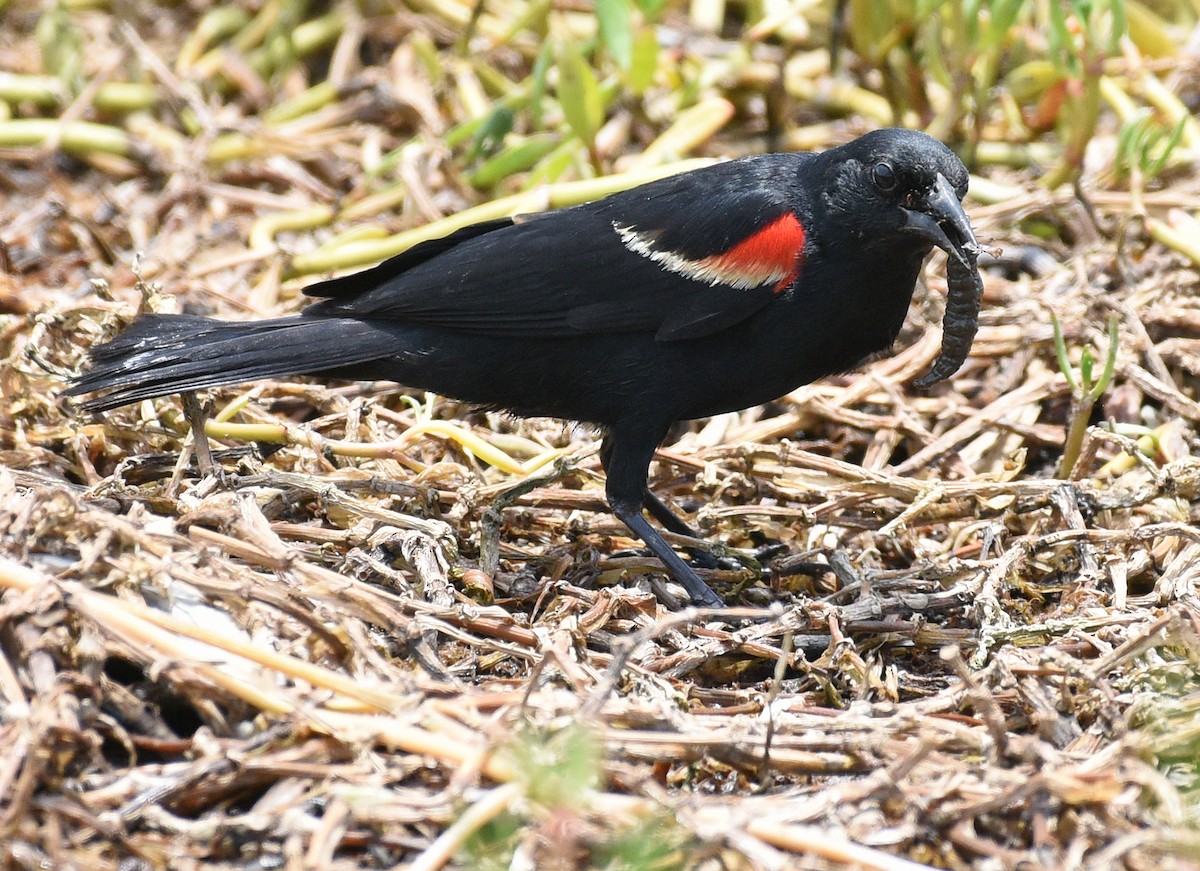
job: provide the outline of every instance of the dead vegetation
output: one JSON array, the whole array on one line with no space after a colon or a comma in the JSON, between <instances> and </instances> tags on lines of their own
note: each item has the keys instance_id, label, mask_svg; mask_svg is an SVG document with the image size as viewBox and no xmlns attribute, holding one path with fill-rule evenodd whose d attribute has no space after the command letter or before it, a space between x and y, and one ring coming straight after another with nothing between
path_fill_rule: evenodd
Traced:
<instances>
[{"instance_id":1,"label":"dead vegetation","mask_svg":"<svg viewBox=\"0 0 1200 871\"><path fill-rule=\"evenodd\" d=\"M422 2L401 10L369 3L308 6L270 1L209 8L10 4L0 39L0 148L0 309L0 854L10 868L1015 868L1198 868L1200 473L1196 436L1200 339L1193 122L1173 108L1197 99L1195 58L1181 48L1195 17L1187 4L1153 6L1173 56L1143 28L1103 59L1101 80L1042 46L1063 69L1026 94L1016 58L1000 54L960 88L915 95L905 71L929 32L875 59L861 5L851 2L849 67L829 73L827 6L636 5L626 34L609 20L602 50L568 48L596 31L590 4ZM584 200L693 158L840 142L896 111L933 125L977 156L972 216L981 240L1012 257L987 273L983 323L967 366L928 394L908 386L936 355L945 263L934 259L896 354L763 407L682 428L660 453L651 484L690 514L728 560L705 576L734 607L722 612L664 612L643 577L656 569L605 511L594 433L551 421L516 421L384 384L265 383L211 393L221 478L199 479L178 400L156 400L87 420L55 399L90 348L146 307L252 317L294 311L308 277L373 261L473 218ZM1029 126L987 116L972 99L995 85ZM1113 371L1090 412L1082 394L1104 369L1110 317L1118 335ZM1012 4L1032 54L1045 4ZM1068 475L1060 462L1079 414L1090 423ZM1029 160L1082 181L1042 187ZM1099 24L1070 19L1085 59ZM1058 99L1059 131L1042 136L1036 120ZM1088 134L1085 102L1093 91L1106 99ZM944 5L942 27L967 27L957 3ZM647 31L659 40L648 74L642 70ZM1052 314L1063 326L1062 361L1056 353Z\"/></svg>"}]
</instances>

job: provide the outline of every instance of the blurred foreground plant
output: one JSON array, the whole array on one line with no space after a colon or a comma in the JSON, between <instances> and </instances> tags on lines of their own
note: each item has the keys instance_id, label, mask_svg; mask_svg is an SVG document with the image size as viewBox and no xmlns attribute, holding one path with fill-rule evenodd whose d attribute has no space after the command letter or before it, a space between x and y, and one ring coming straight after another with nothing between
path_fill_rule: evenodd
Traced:
<instances>
[{"instance_id":1,"label":"blurred foreground plant","mask_svg":"<svg viewBox=\"0 0 1200 871\"><path fill-rule=\"evenodd\" d=\"M588 820L595 811L589 801L602 780L602 748L595 733L576 723L555 731L529 728L521 732L510 747L520 782L521 796L514 796L508 807L476 829L459 853L470 868L503 870L539 859L545 864L555 860L554 867L604 868L613 871L670 871L690 867L686 832L667 815L643 817L606 830Z\"/></svg>"}]
</instances>

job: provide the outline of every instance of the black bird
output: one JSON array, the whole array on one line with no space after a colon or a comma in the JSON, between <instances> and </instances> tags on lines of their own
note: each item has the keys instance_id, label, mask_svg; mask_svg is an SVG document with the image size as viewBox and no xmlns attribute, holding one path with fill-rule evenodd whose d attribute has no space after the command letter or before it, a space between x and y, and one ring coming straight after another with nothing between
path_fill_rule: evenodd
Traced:
<instances>
[{"instance_id":1,"label":"black bird","mask_svg":"<svg viewBox=\"0 0 1200 871\"><path fill-rule=\"evenodd\" d=\"M947 147L920 132L886 128L821 153L772 154L734 160L652 182L601 200L557 211L486 221L425 243L368 270L309 286L305 293L322 298L297 316L243 323L183 315L144 315L111 342L93 349L90 368L65 393L107 392L82 404L96 412L147 398L269 377L305 374L351 379L388 380L524 415L571 419L599 425L605 432L601 458L607 473L606 494L613 512L655 553L698 605L718 607L722 602L646 520L643 507L671 532L695 535L647 486L648 464L673 422L741 409L777 398L814 379L848 369L891 345L902 325L923 260L935 246L947 252L949 290L941 354L919 387L947 378L964 362L976 329L982 286L975 264L979 249L961 203L969 182L965 166Z\"/></svg>"}]
</instances>

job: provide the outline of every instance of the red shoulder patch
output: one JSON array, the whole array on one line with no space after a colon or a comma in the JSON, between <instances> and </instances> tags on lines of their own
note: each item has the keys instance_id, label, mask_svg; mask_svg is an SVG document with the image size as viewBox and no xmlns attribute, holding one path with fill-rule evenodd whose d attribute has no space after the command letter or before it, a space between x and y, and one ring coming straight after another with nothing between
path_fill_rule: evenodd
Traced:
<instances>
[{"instance_id":1,"label":"red shoulder patch","mask_svg":"<svg viewBox=\"0 0 1200 871\"><path fill-rule=\"evenodd\" d=\"M724 252L700 260L715 273L737 277L740 281L731 281L727 283L760 285L771 281L775 281L775 292L781 292L795 280L802 264L806 232L794 214L789 212Z\"/></svg>"},{"instance_id":2,"label":"red shoulder patch","mask_svg":"<svg viewBox=\"0 0 1200 871\"><path fill-rule=\"evenodd\" d=\"M797 217L789 212L723 252L698 259L690 259L676 252L657 248L655 234L641 231L634 226L614 222L613 226L626 248L659 264L667 270L710 285L724 285L743 290L771 285L777 294L786 289L797 278L802 263L806 232Z\"/></svg>"}]
</instances>

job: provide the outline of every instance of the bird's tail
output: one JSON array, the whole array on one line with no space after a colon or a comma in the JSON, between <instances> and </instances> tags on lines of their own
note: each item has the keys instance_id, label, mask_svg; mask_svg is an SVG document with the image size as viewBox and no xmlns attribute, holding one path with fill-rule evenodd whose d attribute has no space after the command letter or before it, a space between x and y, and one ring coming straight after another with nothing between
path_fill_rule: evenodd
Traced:
<instances>
[{"instance_id":1,"label":"bird's tail","mask_svg":"<svg viewBox=\"0 0 1200 871\"><path fill-rule=\"evenodd\" d=\"M88 411L103 411L143 399L269 377L315 373L356 365L387 356L395 351L395 337L370 322L346 318L316 318L299 316L254 322L226 322L192 315L144 315L114 339L91 350L91 367L72 382L65 395L105 392L80 404Z\"/></svg>"}]
</instances>

